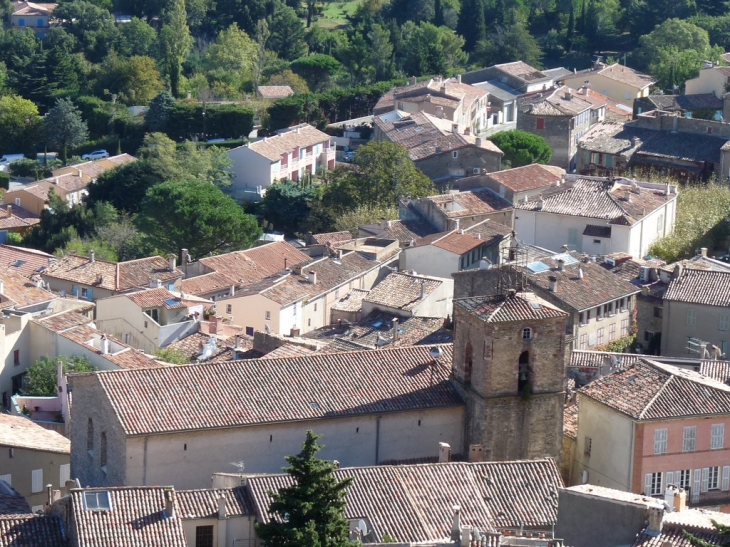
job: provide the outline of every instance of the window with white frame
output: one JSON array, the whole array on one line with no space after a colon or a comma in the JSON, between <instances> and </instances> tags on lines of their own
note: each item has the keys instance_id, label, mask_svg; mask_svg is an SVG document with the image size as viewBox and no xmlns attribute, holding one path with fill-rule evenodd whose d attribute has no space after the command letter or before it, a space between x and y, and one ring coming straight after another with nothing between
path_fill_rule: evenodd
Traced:
<instances>
[{"instance_id":1,"label":"window with white frame","mask_svg":"<svg viewBox=\"0 0 730 547\"><path fill-rule=\"evenodd\" d=\"M588 345L588 335L583 333L580 337L580 349L583 350L587 349Z\"/></svg>"},{"instance_id":2,"label":"window with white frame","mask_svg":"<svg viewBox=\"0 0 730 547\"><path fill-rule=\"evenodd\" d=\"M621 322L621 337L623 337L628 336L629 332L629 319L623 319Z\"/></svg>"},{"instance_id":3,"label":"window with white frame","mask_svg":"<svg viewBox=\"0 0 730 547\"><path fill-rule=\"evenodd\" d=\"M689 326L695 326L696 324L696 310L692 309L688 309L686 315L686 325Z\"/></svg>"},{"instance_id":4,"label":"window with white frame","mask_svg":"<svg viewBox=\"0 0 730 547\"><path fill-rule=\"evenodd\" d=\"M688 452L695 451L696 447L696 426L685 426L683 430L683 452Z\"/></svg>"},{"instance_id":5,"label":"window with white frame","mask_svg":"<svg viewBox=\"0 0 730 547\"><path fill-rule=\"evenodd\" d=\"M43 482L43 469L32 470L32 477L31 493L37 493L42 492L44 487Z\"/></svg>"},{"instance_id":6,"label":"window with white frame","mask_svg":"<svg viewBox=\"0 0 730 547\"><path fill-rule=\"evenodd\" d=\"M654 447L654 454L665 454L667 451L668 428L661 428L655 430Z\"/></svg>"},{"instance_id":7,"label":"window with white frame","mask_svg":"<svg viewBox=\"0 0 730 547\"><path fill-rule=\"evenodd\" d=\"M646 486L648 495L653 496L663 495L663 481L662 472L656 472L654 473L647 474L647 482Z\"/></svg>"},{"instance_id":8,"label":"window with white frame","mask_svg":"<svg viewBox=\"0 0 730 547\"><path fill-rule=\"evenodd\" d=\"M616 338L616 324L614 323L610 325L609 326L609 342L615 340Z\"/></svg>"},{"instance_id":9,"label":"window with white frame","mask_svg":"<svg viewBox=\"0 0 730 547\"><path fill-rule=\"evenodd\" d=\"M724 424L713 424L711 427L711 449L722 449L724 446Z\"/></svg>"},{"instance_id":10,"label":"window with white frame","mask_svg":"<svg viewBox=\"0 0 730 547\"><path fill-rule=\"evenodd\" d=\"M709 468L707 487L708 490L714 490L719 489L720 472L720 468L717 466Z\"/></svg>"},{"instance_id":11,"label":"window with white frame","mask_svg":"<svg viewBox=\"0 0 730 547\"><path fill-rule=\"evenodd\" d=\"M600 328L597 332L597 346L598 344L600 346L604 344L604 333L605 329L604 328Z\"/></svg>"},{"instance_id":12,"label":"window with white frame","mask_svg":"<svg viewBox=\"0 0 730 547\"><path fill-rule=\"evenodd\" d=\"M522 340L524 341L528 341L532 339L532 332L531 328L525 327L522 331Z\"/></svg>"},{"instance_id":13,"label":"window with white frame","mask_svg":"<svg viewBox=\"0 0 730 547\"><path fill-rule=\"evenodd\" d=\"M726 331L730 330L730 313L722 313L720 314L719 323L719 330L722 331Z\"/></svg>"},{"instance_id":14,"label":"window with white frame","mask_svg":"<svg viewBox=\"0 0 730 547\"><path fill-rule=\"evenodd\" d=\"M676 485L686 490L690 488L691 482L691 470L688 469L675 472L675 478L674 480Z\"/></svg>"}]
</instances>

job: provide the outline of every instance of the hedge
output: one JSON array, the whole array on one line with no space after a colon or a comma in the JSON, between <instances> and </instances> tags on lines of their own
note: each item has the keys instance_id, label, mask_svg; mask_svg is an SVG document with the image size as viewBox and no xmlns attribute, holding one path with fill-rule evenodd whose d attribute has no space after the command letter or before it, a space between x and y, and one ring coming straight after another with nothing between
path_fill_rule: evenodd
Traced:
<instances>
[{"instance_id":1,"label":"hedge","mask_svg":"<svg viewBox=\"0 0 730 547\"><path fill-rule=\"evenodd\" d=\"M178 104L174 106L169 115L166 131L167 135L175 141L192 140L196 138L202 141L215 138L238 139L247 137L252 130L254 114L253 110L237 105L222 105L218 106L206 105L203 111L203 105Z\"/></svg>"}]
</instances>

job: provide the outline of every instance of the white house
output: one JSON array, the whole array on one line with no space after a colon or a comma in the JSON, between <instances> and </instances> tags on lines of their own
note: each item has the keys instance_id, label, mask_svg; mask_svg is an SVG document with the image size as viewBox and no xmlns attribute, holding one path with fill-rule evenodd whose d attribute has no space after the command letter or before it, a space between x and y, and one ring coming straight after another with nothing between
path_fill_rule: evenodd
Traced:
<instances>
[{"instance_id":1,"label":"white house","mask_svg":"<svg viewBox=\"0 0 730 547\"><path fill-rule=\"evenodd\" d=\"M515 231L524 242L548 249L559 250L567 245L569 250L594 255L602 255L618 252L626 253L636 258L644 257L654 241L673 232L676 214L677 188L667 184L639 182L626 179L614 179L566 175L564 184L552 187L541 194L515 204Z\"/></svg>"},{"instance_id":2,"label":"white house","mask_svg":"<svg viewBox=\"0 0 730 547\"><path fill-rule=\"evenodd\" d=\"M229 150L228 155L233 163L232 171L234 176L229 192L237 199L256 200L274 181L288 179L297 181L307 174L313 174L333 169L335 165L335 147L331 141L331 137L308 124L302 124L279 131L276 136L269 137Z\"/></svg>"}]
</instances>

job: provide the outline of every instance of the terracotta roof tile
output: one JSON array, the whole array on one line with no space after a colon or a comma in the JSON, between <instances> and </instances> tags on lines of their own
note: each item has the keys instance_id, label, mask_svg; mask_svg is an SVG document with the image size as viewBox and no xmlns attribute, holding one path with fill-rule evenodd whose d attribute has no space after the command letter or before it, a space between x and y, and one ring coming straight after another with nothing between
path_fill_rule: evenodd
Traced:
<instances>
[{"instance_id":1,"label":"terracotta roof tile","mask_svg":"<svg viewBox=\"0 0 730 547\"><path fill-rule=\"evenodd\" d=\"M181 309L186 307L185 302L179 297L164 288L158 288L154 289L148 289L130 293L126 293L119 296L130 300L143 309L148 308L154 308L163 307L167 309Z\"/></svg>"},{"instance_id":2,"label":"terracotta roof tile","mask_svg":"<svg viewBox=\"0 0 730 547\"><path fill-rule=\"evenodd\" d=\"M195 363L202 350L203 346L210 340L211 335L207 333L199 332L190 335L167 346L165 349L176 350L182 352L188 363ZM234 342L233 336L227 335L215 334L217 352L212 355L210 359L211 362L217 362L220 360L232 360L230 359L222 359L223 356L227 355ZM240 335L239 347L243 352L252 350L253 346L253 338L245 335Z\"/></svg>"},{"instance_id":3,"label":"terracotta roof tile","mask_svg":"<svg viewBox=\"0 0 730 547\"><path fill-rule=\"evenodd\" d=\"M230 290L231 284L231 278L225 274L217 272L213 272L202 275L188 278L182 280L181 287L183 293L199 296L204 296L219 292L226 289Z\"/></svg>"},{"instance_id":4,"label":"terracotta roof tile","mask_svg":"<svg viewBox=\"0 0 730 547\"><path fill-rule=\"evenodd\" d=\"M586 236L604 238L611 238L611 226L604 226L587 224L582 234L582 235Z\"/></svg>"},{"instance_id":5,"label":"terracotta roof tile","mask_svg":"<svg viewBox=\"0 0 730 547\"><path fill-rule=\"evenodd\" d=\"M242 486L233 488L190 490L176 490L175 496L179 514L184 518L218 518L218 501L222 496L226 501L226 515L231 516L247 516L253 513L251 502L247 487Z\"/></svg>"},{"instance_id":6,"label":"terracotta roof tile","mask_svg":"<svg viewBox=\"0 0 730 547\"><path fill-rule=\"evenodd\" d=\"M174 515L166 515L165 510L165 492L169 487L152 486L148 487L92 488L72 490L69 502L72 508L73 516L69 535L76 538L75 547L187 547L187 542L184 535L179 506L177 506ZM107 492L111 503L111 511L98 511L85 509L84 496L88 492Z\"/></svg>"},{"instance_id":7,"label":"terracotta roof tile","mask_svg":"<svg viewBox=\"0 0 730 547\"><path fill-rule=\"evenodd\" d=\"M535 68L522 61L513 62L494 65L494 67L500 71L518 78L528 83L532 83L536 81L540 81L549 77L547 76Z\"/></svg>"},{"instance_id":8,"label":"terracotta roof tile","mask_svg":"<svg viewBox=\"0 0 730 547\"><path fill-rule=\"evenodd\" d=\"M2 244L0 244L0 267L4 266L17 272L22 275L29 278L34 273L49 266L51 259L54 259L53 255L37 250Z\"/></svg>"},{"instance_id":9,"label":"terracotta roof tile","mask_svg":"<svg viewBox=\"0 0 730 547\"><path fill-rule=\"evenodd\" d=\"M261 97L265 99L276 99L289 97L294 95L294 92L290 86L284 86L258 86L257 90Z\"/></svg>"},{"instance_id":10,"label":"terracotta roof tile","mask_svg":"<svg viewBox=\"0 0 730 547\"><path fill-rule=\"evenodd\" d=\"M578 427L579 402L579 395L576 394L575 401L570 402L565 405L564 409L563 432L564 435L572 439L577 439Z\"/></svg>"},{"instance_id":11,"label":"terracotta roof tile","mask_svg":"<svg viewBox=\"0 0 730 547\"><path fill-rule=\"evenodd\" d=\"M87 325L93 322L89 317L75 311L68 311L48 316L42 316L34 319L34 321L55 332L61 332L80 325Z\"/></svg>"},{"instance_id":12,"label":"terracotta roof tile","mask_svg":"<svg viewBox=\"0 0 730 547\"><path fill-rule=\"evenodd\" d=\"M730 272L711 271L686 268L678 278L671 280L664 295L664 299L670 301L684 302L704 305L726 307L730 306Z\"/></svg>"},{"instance_id":13,"label":"terracotta roof tile","mask_svg":"<svg viewBox=\"0 0 730 547\"><path fill-rule=\"evenodd\" d=\"M444 194L421 199L429 201L441 209L441 213L450 218L459 218L505 210L512 208L511 204L490 190L477 190Z\"/></svg>"},{"instance_id":14,"label":"terracotta roof tile","mask_svg":"<svg viewBox=\"0 0 730 547\"><path fill-rule=\"evenodd\" d=\"M0 308L21 308L54 300L56 297L53 293L35 286L35 284L15 270L12 268L0 268L0 278L4 284L1 292L0 290Z\"/></svg>"},{"instance_id":15,"label":"terracotta roof tile","mask_svg":"<svg viewBox=\"0 0 730 547\"><path fill-rule=\"evenodd\" d=\"M474 297L455 300L454 304L484 321L489 323L534 320L561 317L567 317L567 313L561 310L532 293L520 292L511 297L497 296Z\"/></svg>"},{"instance_id":16,"label":"terracotta roof tile","mask_svg":"<svg viewBox=\"0 0 730 547\"><path fill-rule=\"evenodd\" d=\"M25 1L20 2L13 2L13 11L12 15L20 16L21 15L31 16L40 15L51 15L58 5L57 3L37 3Z\"/></svg>"},{"instance_id":17,"label":"terracotta roof tile","mask_svg":"<svg viewBox=\"0 0 730 547\"><path fill-rule=\"evenodd\" d=\"M315 350L297 344L287 343L262 356L261 359L274 359L289 358L307 356L315 352Z\"/></svg>"},{"instance_id":18,"label":"terracotta roof tile","mask_svg":"<svg viewBox=\"0 0 730 547\"><path fill-rule=\"evenodd\" d=\"M587 100L581 95L575 92L570 88L566 86L524 96L518 100L520 111L534 115L551 116L566 116L573 117L594 107L593 103Z\"/></svg>"},{"instance_id":19,"label":"terracotta roof tile","mask_svg":"<svg viewBox=\"0 0 730 547\"><path fill-rule=\"evenodd\" d=\"M617 411L637 420L670 419L701 415L726 414L730 412L730 387L722 383L695 372L645 359L628 368L600 378L581 389L581 393Z\"/></svg>"},{"instance_id":20,"label":"terracotta roof tile","mask_svg":"<svg viewBox=\"0 0 730 547\"><path fill-rule=\"evenodd\" d=\"M368 290L358 289L353 289L349 292L333 305L331 309L337 311L356 312L360 310L362 306L362 302L369 292Z\"/></svg>"},{"instance_id":21,"label":"terracotta roof tile","mask_svg":"<svg viewBox=\"0 0 730 547\"><path fill-rule=\"evenodd\" d=\"M376 285L363 300L372 304L395 308L405 311L410 311L425 298L444 283L439 279L423 277L400 272L392 272Z\"/></svg>"},{"instance_id":22,"label":"terracotta roof tile","mask_svg":"<svg viewBox=\"0 0 730 547\"><path fill-rule=\"evenodd\" d=\"M20 206L4 203L0 205L0 229L6 230L15 229L22 229L34 226L40 223L40 218ZM9 208L12 208L10 216L8 213Z\"/></svg>"},{"instance_id":23,"label":"terracotta roof tile","mask_svg":"<svg viewBox=\"0 0 730 547\"><path fill-rule=\"evenodd\" d=\"M298 148L304 148L325 142L329 143L332 137L325 133L308 124L302 124L284 131L280 131L277 135L259 140L246 145L249 149L264 157L272 162L277 162L281 160L282 154L291 152Z\"/></svg>"},{"instance_id":24,"label":"terracotta roof tile","mask_svg":"<svg viewBox=\"0 0 730 547\"><path fill-rule=\"evenodd\" d=\"M11 447L64 454L70 454L70 440L59 433L44 428L25 417L0 414L0 446Z\"/></svg>"},{"instance_id":25,"label":"terracotta roof tile","mask_svg":"<svg viewBox=\"0 0 730 547\"><path fill-rule=\"evenodd\" d=\"M349 231L341 231L339 232L334 232L315 234L311 236L313 241L317 244L323 245L330 244L344 243L350 241L354 239L352 235Z\"/></svg>"},{"instance_id":26,"label":"terracotta roof tile","mask_svg":"<svg viewBox=\"0 0 730 547\"><path fill-rule=\"evenodd\" d=\"M563 178L565 174L565 170L559 167L537 164L531 164L529 165L490 173L485 176L501 184L514 192L520 192L527 191L554 185Z\"/></svg>"},{"instance_id":27,"label":"terracotta roof tile","mask_svg":"<svg viewBox=\"0 0 730 547\"><path fill-rule=\"evenodd\" d=\"M363 414L411 410L464 404L448 380L449 369L445 366L431 370L432 359L426 346L417 347L326 355L317 354L298 358L243 361L92 373L105 391L125 433L133 435L216 428L285 421L308 420L324 416ZM199 405L197 394L203 391L219 402L215 405ZM452 347L444 346L443 363L450 363ZM361 390L364 381L373 389Z\"/></svg>"},{"instance_id":28,"label":"terracotta roof tile","mask_svg":"<svg viewBox=\"0 0 730 547\"><path fill-rule=\"evenodd\" d=\"M127 345L113 337L98 330L90 324L83 324L61 331L61 336L83 346L86 351L92 351L121 369L131 369L157 367L161 365L140 351ZM101 336L106 336L110 344L110 352L105 354L101 350Z\"/></svg>"},{"instance_id":29,"label":"terracotta roof tile","mask_svg":"<svg viewBox=\"0 0 730 547\"><path fill-rule=\"evenodd\" d=\"M623 83L634 86L640 89L653 85L656 81L652 76L642 73L626 66L615 63L598 70L597 73L610 79Z\"/></svg>"},{"instance_id":30,"label":"terracotta roof tile","mask_svg":"<svg viewBox=\"0 0 730 547\"><path fill-rule=\"evenodd\" d=\"M67 542L65 537L61 518L57 516L17 515L5 515L0 517L0 545L30 547L67 547Z\"/></svg>"},{"instance_id":31,"label":"terracotta roof tile","mask_svg":"<svg viewBox=\"0 0 730 547\"><path fill-rule=\"evenodd\" d=\"M238 251L200 259L200 263L214 271L227 276L233 284L250 284L282 271L286 268L292 268L297 265L310 261L310 257L286 242L275 242L243 251Z\"/></svg>"}]
</instances>

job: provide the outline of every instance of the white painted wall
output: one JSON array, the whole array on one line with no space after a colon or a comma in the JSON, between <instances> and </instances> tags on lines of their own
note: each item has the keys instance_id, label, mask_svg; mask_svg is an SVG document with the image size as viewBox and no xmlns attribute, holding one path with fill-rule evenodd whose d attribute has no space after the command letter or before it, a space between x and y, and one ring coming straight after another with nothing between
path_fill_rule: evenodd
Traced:
<instances>
[{"instance_id":1,"label":"white painted wall","mask_svg":"<svg viewBox=\"0 0 730 547\"><path fill-rule=\"evenodd\" d=\"M401 253L399 267L402 270L414 270L418 273L430 276L445 278L450 278L451 274L460 270L460 256L451 252L432 245L425 245L418 247L406 247Z\"/></svg>"},{"instance_id":2,"label":"white painted wall","mask_svg":"<svg viewBox=\"0 0 730 547\"><path fill-rule=\"evenodd\" d=\"M7 394L7 404L13 395L12 390L12 377L24 373L33 362L31 351L29 321L30 315L12 316L2 318L0 325L0 362L2 366L0 373L0 393ZM14 353L17 349L19 353L19 365L14 365Z\"/></svg>"},{"instance_id":3,"label":"white painted wall","mask_svg":"<svg viewBox=\"0 0 730 547\"><path fill-rule=\"evenodd\" d=\"M688 80L685 85L685 94L695 94L712 93L719 98L723 98L726 92L727 77L714 68L701 69L698 77Z\"/></svg>"},{"instance_id":4,"label":"white painted wall","mask_svg":"<svg viewBox=\"0 0 730 547\"><path fill-rule=\"evenodd\" d=\"M232 149L228 151L228 156L233 163L231 170L234 176L232 183L232 191L242 188L255 188L259 186L266 188L273 182L276 177L272 169L272 162L244 145L240 147Z\"/></svg>"}]
</instances>

